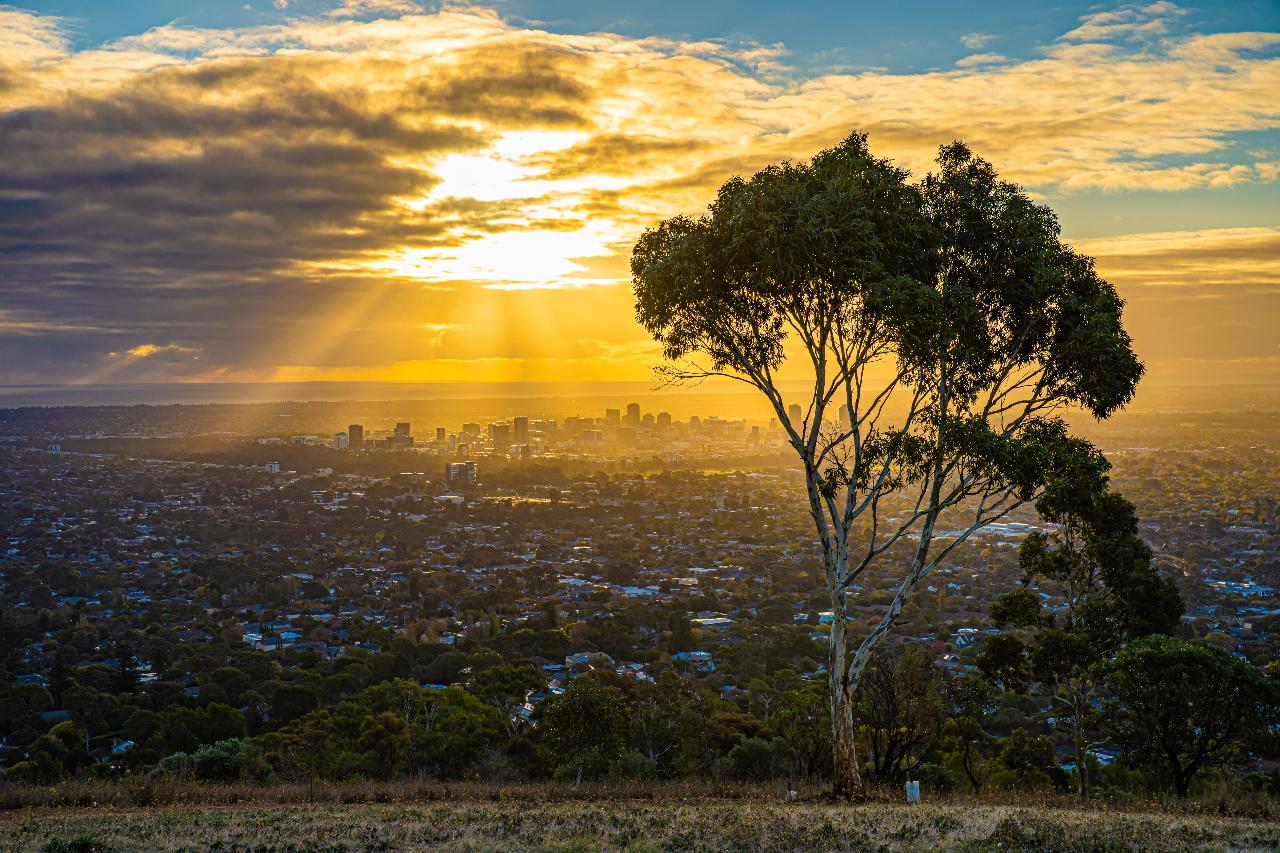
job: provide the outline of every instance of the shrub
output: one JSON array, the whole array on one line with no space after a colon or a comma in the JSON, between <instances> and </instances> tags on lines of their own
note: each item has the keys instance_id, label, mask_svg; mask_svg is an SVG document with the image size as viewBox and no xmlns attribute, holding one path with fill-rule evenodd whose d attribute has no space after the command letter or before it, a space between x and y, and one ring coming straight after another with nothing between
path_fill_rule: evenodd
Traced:
<instances>
[{"instance_id":1,"label":"shrub","mask_svg":"<svg viewBox=\"0 0 1280 853\"><path fill-rule=\"evenodd\" d=\"M199 749L191 755L191 762L195 777L203 781L263 781L270 775L270 770L257 747L238 739L227 739Z\"/></svg>"}]
</instances>

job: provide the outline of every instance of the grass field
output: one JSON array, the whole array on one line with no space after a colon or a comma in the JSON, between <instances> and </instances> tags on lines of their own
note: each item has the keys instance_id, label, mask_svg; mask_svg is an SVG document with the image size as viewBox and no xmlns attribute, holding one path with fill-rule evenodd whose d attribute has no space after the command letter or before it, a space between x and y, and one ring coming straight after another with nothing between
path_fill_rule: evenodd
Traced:
<instances>
[{"instance_id":1,"label":"grass field","mask_svg":"<svg viewBox=\"0 0 1280 853\"><path fill-rule=\"evenodd\" d=\"M397 850L482 851L515 850L581 851L596 850L770 850L989 851L1280 850L1280 822L1202 815L1096 811L961 804L871 804L852 807L823 804L710 799L693 802L479 800L414 804L236 805L22 809L0 814L0 849L19 851L163 850L168 851L342 851Z\"/></svg>"}]
</instances>

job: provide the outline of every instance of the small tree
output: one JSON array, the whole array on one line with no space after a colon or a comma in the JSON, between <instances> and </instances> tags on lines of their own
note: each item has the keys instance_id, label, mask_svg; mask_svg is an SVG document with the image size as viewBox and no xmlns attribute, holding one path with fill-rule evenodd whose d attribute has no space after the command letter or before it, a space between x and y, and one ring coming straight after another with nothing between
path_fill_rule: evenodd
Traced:
<instances>
[{"instance_id":1,"label":"small tree","mask_svg":"<svg viewBox=\"0 0 1280 853\"><path fill-rule=\"evenodd\" d=\"M1037 502L1041 516L1059 526L1053 534L1032 533L1018 552L1023 575L1021 587L1002 596L991 608L992 621L998 626L1032 630L1028 644L1010 635L993 644L979 657L979 667L1012 688L1022 688L1030 678L1052 691L1056 725L1068 725L1075 751L1078 793L1088 800L1090 787L1087 757L1097 722L1093 666L1113 655L1129 638L1174 631L1183 610L1182 598L1172 580L1160 577L1154 569L1151 551L1138 535L1137 517L1133 505L1111 490L1094 494L1084 488L1052 489ZM1036 585L1042 585L1062 598L1060 607L1042 601Z\"/></svg>"},{"instance_id":2,"label":"small tree","mask_svg":"<svg viewBox=\"0 0 1280 853\"><path fill-rule=\"evenodd\" d=\"M668 364L659 371L672 383L727 376L762 393L804 468L808 508L822 547L824 574L833 614L828 658L835 796L859 797L863 790L855 747L853 707L866 667L918 583L979 529L1008 514L1068 468L1102 470L1106 462L1085 441L1069 437L1059 412L1075 404L1102 419L1130 400L1142 371L1121 324L1122 301L1090 261L1060 242L1057 220L959 142L940 149L938 172L913 185L906 172L872 156L861 133L803 164L780 164L723 185L708 214L698 219L678 215L643 233L631 258L638 319L662 346ZM896 582L890 604L865 636L853 637L849 626L859 578L873 566ZM803 387L792 418L790 387ZM950 527L955 533L938 544L935 534Z\"/></svg>"},{"instance_id":3,"label":"small tree","mask_svg":"<svg viewBox=\"0 0 1280 853\"><path fill-rule=\"evenodd\" d=\"M903 773L910 774L928 757L941 739L947 716L941 691L941 680L932 662L920 646L910 646L894 659L879 655L873 659L864 679L858 715L863 726L868 750L870 771L879 778L894 778Z\"/></svg>"},{"instance_id":4,"label":"small tree","mask_svg":"<svg viewBox=\"0 0 1280 853\"><path fill-rule=\"evenodd\" d=\"M1133 643L1097 669L1108 694L1103 703L1103 721L1106 729L1119 745L1129 761L1167 770L1178 796L1186 798L1195 775L1205 767L1234 765L1244 758L1248 748L1274 739L1275 727L1280 726L1280 692L1275 681L1250 664L1209 643L1188 643L1171 637L1155 635Z\"/></svg>"},{"instance_id":5,"label":"small tree","mask_svg":"<svg viewBox=\"0 0 1280 853\"><path fill-rule=\"evenodd\" d=\"M529 693L545 685L545 677L531 664L517 665L504 664L486 669L475 677L470 691L480 699L494 706L499 712L508 735L513 737L525 719L519 713Z\"/></svg>"},{"instance_id":6,"label":"small tree","mask_svg":"<svg viewBox=\"0 0 1280 853\"><path fill-rule=\"evenodd\" d=\"M548 700L542 708L541 729L549 751L561 771L573 773L577 785L586 773L597 777L604 773L622 754L627 744L627 724L623 697L617 689L592 676L585 676L572 681L561 695Z\"/></svg>"},{"instance_id":7,"label":"small tree","mask_svg":"<svg viewBox=\"0 0 1280 853\"><path fill-rule=\"evenodd\" d=\"M358 743L360 748L374 757L383 775L388 778L394 776L398 763L410 744L411 738L410 727L401 716L389 711L385 711L365 718L361 725Z\"/></svg>"},{"instance_id":8,"label":"small tree","mask_svg":"<svg viewBox=\"0 0 1280 853\"><path fill-rule=\"evenodd\" d=\"M949 730L958 744L955 760L974 794L980 793L995 768L991 753L993 739L986 729L986 724L997 708L997 691L989 681L975 674L948 677L943 680L942 689L951 722Z\"/></svg>"}]
</instances>

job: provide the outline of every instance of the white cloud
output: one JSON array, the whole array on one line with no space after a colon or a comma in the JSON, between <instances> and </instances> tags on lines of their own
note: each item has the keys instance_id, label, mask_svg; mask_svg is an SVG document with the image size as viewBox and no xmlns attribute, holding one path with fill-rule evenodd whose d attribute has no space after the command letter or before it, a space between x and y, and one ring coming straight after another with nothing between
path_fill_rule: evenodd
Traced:
<instances>
[{"instance_id":1,"label":"white cloud","mask_svg":"<svg viewBox=\"0 0 1280 853\"><path fill-rule=\"evenodd\" d=\"M1187 14L1186 10L1166 0L1148 4L1127 4L1111 10L1095 12L1080 17L1081 25L1060 37L1065 41L1077 41L1108 40L1122 38L1151 38L1163 36L1169 31L1169 25L1175 20Z\"/></svg>"},{"instance_id":2,"label":"white cloud","mask_svg":"<svg viewBox=\"0 0 1280 853\"><path fill-rule=\"evenodd\" d=\"M1009 61L1005 56L995 53L982 53L964 57L956 62L957 67L966 68L982 65L987 65L1004 63Z\"/></svg>"},{"instance_id":3,"label":"white cloud","mask_svg":"<svg viewBox=\"0 0 1280 853\"><path fill-rule=\"evenodd\" d=\"M420 13L422 9L420 5L412 0L344 0L340 6L328 12L328 16L338 18L351 18L369 16L389 16Z\"/></svg>"},{"instance_id":4,"label":"white cloud","mask_svg":"<svg viewBox=\"0 0 1280 853\"><path fill-rule=\"evenodd\" d=\"M962 44L966 49L973 50L977 50L986 46L997 38L995 35L982 33L969 33L961 36L960 40Z\"/></svg>"}]
</instances>

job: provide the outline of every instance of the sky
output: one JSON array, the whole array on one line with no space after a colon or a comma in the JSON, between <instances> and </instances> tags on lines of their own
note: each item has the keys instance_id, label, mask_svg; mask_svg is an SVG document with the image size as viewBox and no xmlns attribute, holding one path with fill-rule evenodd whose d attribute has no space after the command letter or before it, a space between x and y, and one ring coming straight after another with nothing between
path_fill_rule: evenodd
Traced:
<instances>
[{"instance_id":1,"label":"sky","mask_svg":"<svg viewBox=\"0 0 1280 853\"><path fill-rule=\"evenodd\" d=\"M724 180L785 159L802 160L862 129L874 150L923 176L940 145L958 138L1060 214L1065 239L1092 256L1127 301L1126 322L1153 383L1280 381L1280 5L1273 0L1208 3L847 2L510 2L445 6L399 0L30 1L0 8L0 384L522 381L647 380L660 353L634 319L627 258L643 229L672 214L701 212Z\"/></svg>"}]
</instances>

